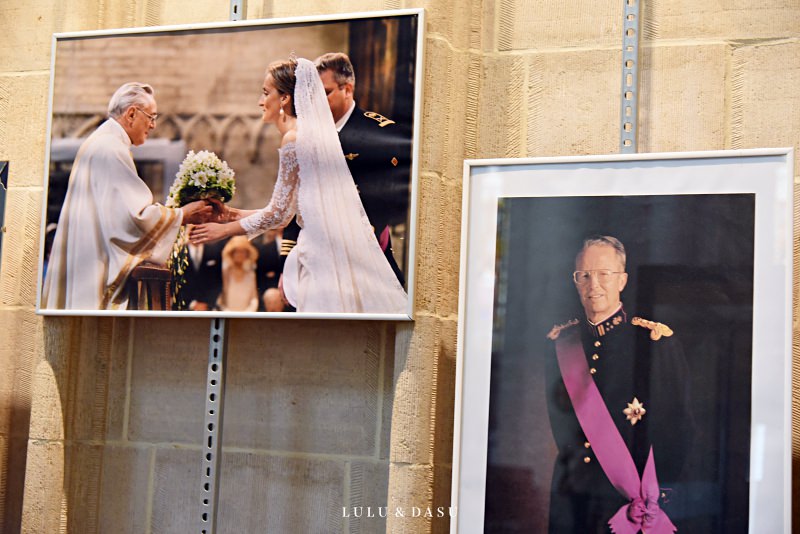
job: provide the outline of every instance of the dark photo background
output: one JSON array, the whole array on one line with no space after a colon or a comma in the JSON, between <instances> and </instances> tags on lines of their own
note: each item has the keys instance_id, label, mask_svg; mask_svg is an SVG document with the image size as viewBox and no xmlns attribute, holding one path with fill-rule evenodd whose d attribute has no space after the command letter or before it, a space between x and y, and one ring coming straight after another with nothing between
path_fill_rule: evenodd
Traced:
<instances>
[{"instance_id":1,"label":"dark photo background","mask_svg":"<svg viewBox=\"0 0 800 534\"><path fill-rule=\"evenodd\" d=\"M485 532L547 532L550 484L555 450L547 414L543 368L547 333L554 324L584 317L571 278L576 253L584 238L596 234L614 235L626 246L629 281L621 296L629 317L636 315L669 325L682 342L690 371L692 401L698 426L691 454L686 463L686 486L675 522L685 532L747 532L753 308L753 276L755 195L750 194L531 198L501 198L498 214L497 262L488 449Z\"/></svg>"}]
</instances>

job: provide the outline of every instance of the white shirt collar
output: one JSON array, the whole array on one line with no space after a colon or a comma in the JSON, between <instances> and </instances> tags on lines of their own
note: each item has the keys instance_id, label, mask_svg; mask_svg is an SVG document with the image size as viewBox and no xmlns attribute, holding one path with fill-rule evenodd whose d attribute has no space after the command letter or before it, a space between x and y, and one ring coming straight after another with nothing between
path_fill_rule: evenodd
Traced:
<instances>
[{"instance_id":1,"label":"white shirt collar","mask_svg":"<svg viewBox=\"0 0 800 534\"><path fill-rule=\"evenodd\" d=\"M356 106L355 101L353 101L349 109L335 124L337 132L340 132L343 127L344 127L354 111Z\"/></svg>"}]
</instances>

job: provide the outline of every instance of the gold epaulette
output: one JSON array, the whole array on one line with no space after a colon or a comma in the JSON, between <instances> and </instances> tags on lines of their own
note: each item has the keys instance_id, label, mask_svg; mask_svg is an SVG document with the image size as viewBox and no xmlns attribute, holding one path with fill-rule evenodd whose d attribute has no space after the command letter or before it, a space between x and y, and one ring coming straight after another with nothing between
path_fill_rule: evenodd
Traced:
<instances>
[{"instance_id":1,"label":"gold epaulette","mask_svg":"<svg viewBox=\"0 0 800 534\"><path fill-rule=\"evenodd\" d=\"M287 255L292 249L296 245L296 241L285 239L281 241L280 251L280 255Z\"/></svg>"},{"instance_id":2,"label":"gold epaulette","mask_svg":"<svg viewBox=\"0 0 800 534\"><path fill-rule=\"evenodd\" d=\"M552 340L556 340L559 336L562 330L566 329L579 323L578 319L572 319L560 325L555 325L547 335L547 339L548 338Z\"/></svg>"},{"instance_id":3,"label":"gold epaulette","mask_svg":"<svg viewBox=\"0 0 800 534\"><path fill-rule=\"evenodd\" d=\"M650 336L652 340L656 341L662 337L669 337L673 335L673 331L666 325L662 323L646 320L639 317L634 317L631 321L631 325L639 326L650 329Z\"/></svg>"},{"instance_id":4,"label":"gold epaulette","mask_svg":"<svg viewBox=\"0 0 800 534\"><path fill-rule=\"evenodd\" d=\"M375 120L381 128L391 124L395 124L395 121L387 118L375 112L368 111L364 113L365 117Z\"/></svg>"}]
</instances>

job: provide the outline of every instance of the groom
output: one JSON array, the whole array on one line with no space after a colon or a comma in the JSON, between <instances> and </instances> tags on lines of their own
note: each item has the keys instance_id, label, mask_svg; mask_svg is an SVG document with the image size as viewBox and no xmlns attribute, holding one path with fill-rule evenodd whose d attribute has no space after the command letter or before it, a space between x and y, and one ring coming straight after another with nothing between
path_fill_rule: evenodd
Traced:
<instances>
[{"instance_id":1,"label":"groom","mask_svg":"<svg viewBox=\"0 0 800 534\"><path fill-rule=\"evenodd\" d=\"M326 53L315 60L328 100L349 170L358 189L364 209L386 258L400 283L404 285L404 276L393 255L389 227L405 222L408 210L410 175L411 139L406 130L382 115L358 108L354 100L355 74L349 58L345 53ZM295 219L284 229L281 253L283 261L296 243L300 230Z\"/></svg>"}]
</instances>

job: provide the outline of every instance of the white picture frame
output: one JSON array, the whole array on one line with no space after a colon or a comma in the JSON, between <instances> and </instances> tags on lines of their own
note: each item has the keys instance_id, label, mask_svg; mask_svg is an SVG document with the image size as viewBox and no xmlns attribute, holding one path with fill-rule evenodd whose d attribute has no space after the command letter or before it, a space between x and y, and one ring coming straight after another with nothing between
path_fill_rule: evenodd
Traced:
<instances>
[{"instance_id":1,"label":"white picture frame","mask_svg":"<svg viewBox=\"0 0 800 534\"><path fill-rule=\"evenodd\" d=\"M451 522L451 532L546 532L551 473L555 451L541 387L541 362L534 346L558 320L540 317L549 311L546 297L570 286L574 257L580 246L579 233L615 233L627 246L625 236L636 245L629 250L629 263L640 261L639 283L647 272L666 273L664 248L685 253L687 221L670 220L670 213L707 222L694 235L726 231L717 215L695 209L708 201L719 202L723 214L732 200L752 203L752 223L741 223L753 231L741 237L743 250L752 249L752 264L752 292L752 349L748 363L745 349L739 365L747 365L752 389L748 392L728 391L728 399L749 399L750 415L745 445L750 464L732 468L749 481L744 491L738 481L739 500L748 511L736 524L735 532L791 532L791 397L793 152L792 148L727 151L464 161L464 175L452 497L459 514ZM679 234L670 245L647 246L648 238L636 238L637 232L652 236L669 236L672 229ZM506 493L513 500L504 510L489 509L496 493ZM553 236L539 239L539 247L522 250L533 236ZM540 499L540 508L522 511L530 500ZM714 495L720 494L713 481L703 486ZM690 303L693 311L709 304L702 300ZM527 516L545 514L536 527ZM598 214L627 209L600 221ZM567 250L547 250L541 243L562 246ZM505 527L498 528L497 513L504 513ZM705 420L705 428L714 428L721 420ZM719 465L736 466L736 458L728 458ZM631 253L650 256L651 266ZM693 382L704 384L702 376L693 376ZM702 268L723 269L712 262ZM693 352L686 350L691 370ZM702 374L702 365L696 364L696 375ZM573 286L570 299L578 301ZM703 257L715 258L713 249Z\"/></svg>"}]
</instances>

